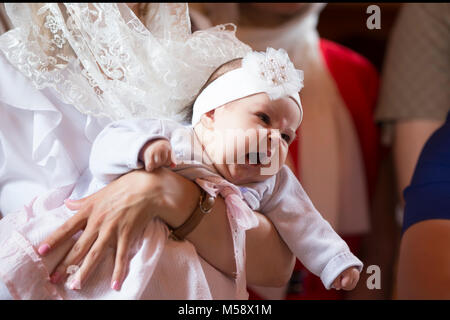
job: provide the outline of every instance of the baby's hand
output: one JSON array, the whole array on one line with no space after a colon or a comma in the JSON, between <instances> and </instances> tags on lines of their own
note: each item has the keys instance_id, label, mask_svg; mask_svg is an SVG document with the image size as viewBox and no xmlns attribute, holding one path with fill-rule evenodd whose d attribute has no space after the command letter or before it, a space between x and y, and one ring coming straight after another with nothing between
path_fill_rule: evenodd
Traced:
<instances>
[{"instance_id":1,"label":"baby's hand","mask_svg":"<svg viewBox=\"0 0 450 320\"><path fill-rule=\"evenodd\" d=\"M145 163L145 170L150 172L160 167L165 166L175 167L176 163L175 158L172 152L170 142L164 139L160 139L149 142L142 149L140 153L139 159Z\"/></svg>"},{"instance_id":2,"label":"baby's hand","mask_svg":"<svg viewBox=\"0 0 450 320\"><path fill-rule=\"evenodd\" d=\"M357 282L359 281L360 273L356 267L350 267L342 272L334 281L332 286L337 290L343 289L346 290L353 290L356 286Z\"/></svg>"}]
</instances>

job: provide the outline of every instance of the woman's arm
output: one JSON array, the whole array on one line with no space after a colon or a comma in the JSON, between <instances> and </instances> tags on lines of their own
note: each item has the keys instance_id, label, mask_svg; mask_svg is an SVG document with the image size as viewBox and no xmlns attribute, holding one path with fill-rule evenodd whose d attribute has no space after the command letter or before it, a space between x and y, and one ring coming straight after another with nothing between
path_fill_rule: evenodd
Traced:
<instances>
[{"instance_id":1,"label":"woman's arm","mask_svg":"<svg viewBox=\"0 0 450 320\"><path fill-rule=\"evenodd\" d=\"M167 169L161 168L151 173L140 170L134 171L119 178L98 192L84 199L67 203L69 208L80 211L40 245L47 244L52 249L84 228L83 234L66 257L56 269L58 273L64 275L67 267L86 257L80 269L80 278L83 283L100 259L101 254L108 245L116 246L117 252L113 281L122 282L128 263L128 249L136 239L135 234L139 233L156 214L174 228L181 225L189 216L197 205L200 193L199 188L195 183ZM268 219L261 214L257 214L260 224L257 228L247 231L247 279L249 284L272 286L280 286L287 282L293 269L294 258ZM233 248L230 230L223 199L219 197L212 212L208 214L187 238L195 245L198 252L204 259L221 271L230 275L235 271Z\"/></svg>"},{"instance_id":2,"label":"woman's arm","mask_svg":"<svg viewBox=\"0 0 450 320\"><path fill-rule=\"evenodd\" d=\"M420 154L423 148L425 143L434 132L443 124L444 120L441 121L437 120L415 119L416 120L400 121L396 122L394 131L393 152L398 195L401 203L404 204L403 193L404 189L409 185Z\"/></svg>"},{"instance_id":3,"label":"woman's arm","mask_svg":"<svg viewBox=\"0 0 450 320\"><path fill-rule=\"evenodd\" d=\"M281 239L272 223L262 214L256 213L259 221L259 227L248 230L246 235L247 269L247 281L253 285L281 286L287 283L291 275L295 260L289 249ZM235 263L232 240L224 199L219 196L211 213L205 216L197 227L187 236L188 240L194 244L199 254L207 261L226 274L231 275L235 270ZM174 228L180 226L189 216L197 204L200 192L196 184L168 170L164 169L157 172L157 182L164 191L167 205L165 210L161 210L159 216ZM185 210L180 207L182 203Z\"/></svg>"},{"instance_id":4,"label":"woman's arm","mask_svg":"<svg viewBox=\"0 0 450 320\"><path fill-rule=\"evenodd\" d=\"M247 276L247 280L248 284L254 285L276 287L281 287L287 284L291 277L296 260L295 257L281 238L271 221L264 215L256 213L259 221L259 226L246 232Z\"/></svg>"},{"instance_id":5,"label":"woman's arm","mask_svg":"<svg viewBox=\"0 0 450 320\"><path fill-rule=\"evenodd\" d=\"M450 255L449 251L450 237L450 220L437 219L423 221L413 225L405 231L401 243L398 266L397 285L397 299L450 299Z\"/></svg>"}]
</instances>

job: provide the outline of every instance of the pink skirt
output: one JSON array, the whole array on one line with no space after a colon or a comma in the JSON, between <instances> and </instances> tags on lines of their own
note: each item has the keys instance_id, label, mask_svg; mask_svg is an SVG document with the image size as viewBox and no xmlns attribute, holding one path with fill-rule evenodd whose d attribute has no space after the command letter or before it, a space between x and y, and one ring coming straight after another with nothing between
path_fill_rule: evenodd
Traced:
<instances>
[{"instance_id":1,"label":"pink skirt","mask_svg":"<svg viewBox=\"0 0 450 320\"><path fill-rule=\"evenodd\" d=\"M108 248L102 259L80 290L69 289L65 284L54 285L49 280L49 275L66 254L81 233L79 233L44 257L39 257L36 247L75 213L65 207L63 201L69 197L73 186L57 189L35 199L20 211L6 215L0 222L0 279L4 282L14 299L216 299L235 299L236 288L233 280L218 271L198 256L193 245L187 241L180 242L169 239L167 226L158 219L152 220L144 231L140 240L133 249L127 276L123 283L120 291L111 290L110 285L114 267L114 248Z\"/></svg>"}]
</instances>

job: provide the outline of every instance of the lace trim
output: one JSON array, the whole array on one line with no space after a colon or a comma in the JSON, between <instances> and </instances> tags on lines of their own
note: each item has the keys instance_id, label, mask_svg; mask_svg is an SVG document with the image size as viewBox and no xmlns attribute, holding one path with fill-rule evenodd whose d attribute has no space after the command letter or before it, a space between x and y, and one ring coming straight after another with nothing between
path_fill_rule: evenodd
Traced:
<instances>
[{"instance_id":1,"label":"lace trim","mask_svg":"<svg viewBox=\"0 0 450 320\"><path fill-rule=\"evenodd\" d=\"M40 89L48 87L54 88L63 102L74 105L82 113L99 117L107 117L113 120L144 117L165 118L180 121L184 118L183 109L192 102L198 91L214 69L224 62L244 55L252 49L235 38L235 25L223 25L191 34L187 4L149 3L145 27L125 4L115 3L7 3L7 12L15 28L0 37L0 48L11 63Z\"/></svg>"}]
</instances>

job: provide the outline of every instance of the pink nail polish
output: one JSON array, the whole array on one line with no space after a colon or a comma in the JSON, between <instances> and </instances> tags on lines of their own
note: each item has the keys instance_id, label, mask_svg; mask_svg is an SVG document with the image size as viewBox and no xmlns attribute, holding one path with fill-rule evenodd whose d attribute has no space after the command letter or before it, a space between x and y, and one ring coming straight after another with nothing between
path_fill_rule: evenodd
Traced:
<instances>
[{"instance_id":1,"label":"pink nail polish","mask_svg":"<svg viewBox=\"0 0 450 320\"><path fill-rule=\"evenodd\" d=\"M50 246L48 244L44 244L42 245L38 248L38 252L40 255L44 255L50 250Z\"/></svg>"},{"instance_id":2,"label":"pink nail polish","mask_svg":"<svg viewBox=\"0 0 450 320\"><path fill-rule=\"evenodd\" d=\"M111 285L111 288L114 290L119 291L120 289L120 285L118 281L114 280Z\"/></svg>"},{"instance_id":3,"label":"pink nail polish","mask_svg":"<svg viewBox=\"0 0 450 320\"><path fill-rule=\"evenodd\" d=\"M57 271L53 273L50 277L50 282L54 284L57 284L60 279L60 273Z\"/></svg>"},{"instance_id":4,"label":"pink nail polish","mask_svg":"<svg viewBox=\"0 0 450 320\"><path fill-rule=\"evenodd\" d=\"M81 289L81 284L79 280L80 279L74 279L71 283L69 287L73 290L77 290Z\"/></svg>"}]
</instances>

